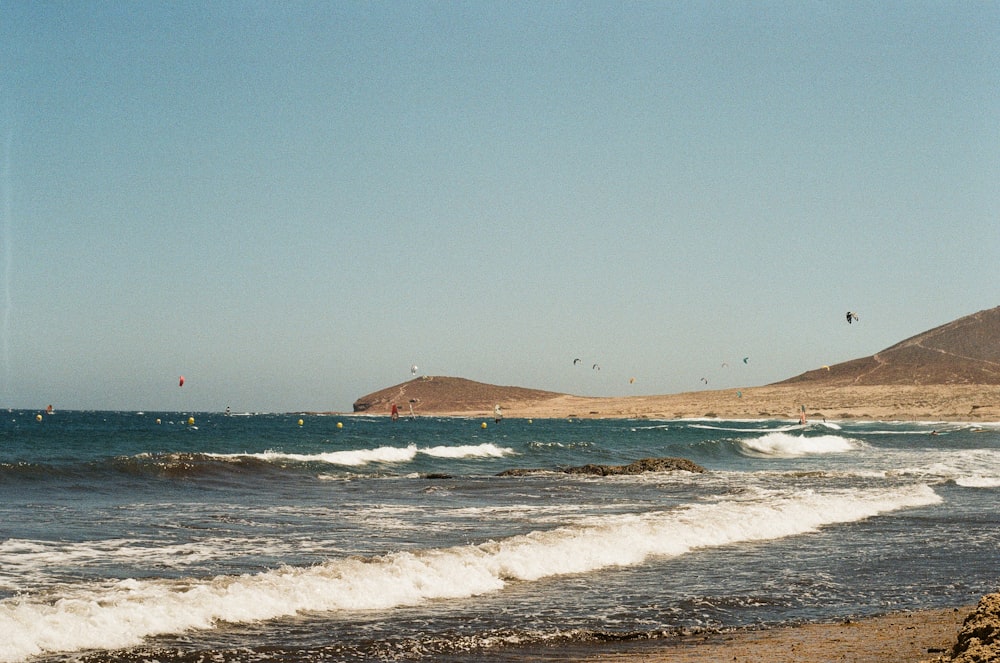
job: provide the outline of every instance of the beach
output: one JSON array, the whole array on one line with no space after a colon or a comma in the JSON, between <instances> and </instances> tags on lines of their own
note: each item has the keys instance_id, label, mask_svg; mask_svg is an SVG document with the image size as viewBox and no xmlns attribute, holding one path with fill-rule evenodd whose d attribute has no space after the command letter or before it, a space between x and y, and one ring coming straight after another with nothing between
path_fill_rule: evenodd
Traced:
<instances>
[{"instance_id":1,"label":"beach","mask_svg":"<svg viewBox=\"0 0 1000 663\"><path fill-rule=\"evenodd\" d=\"M803 410L808 420L935 421L991 422L1000 420L1000 385L889 385L867 386L819 385L767 385L767 386L698 391L673 394L606 397L590 397L556 394L546 397L518 398L516 391L500 403L506 416L532 418L633 418L666 419L702 418L739 419L798 419ZM440 401L415 403L417 414L464 416L492 416L492 405L468 406L445 398Z\"/></svg>"},{"instance_id":2,"label":"beach","mask_svg":"<svg viewBox=\"0 0 1000 663\"><path fill-rule=\"evenodd\" d=\"M670 645L634 646L607 652L584 659L590 661L661 663L710 663L731 661L735 663L917 663L929 660L951 649L964 619L975 606L958 608L896 613L878 617L823 624L810 624L689 637Z\"/></svg>"}]
</instances>

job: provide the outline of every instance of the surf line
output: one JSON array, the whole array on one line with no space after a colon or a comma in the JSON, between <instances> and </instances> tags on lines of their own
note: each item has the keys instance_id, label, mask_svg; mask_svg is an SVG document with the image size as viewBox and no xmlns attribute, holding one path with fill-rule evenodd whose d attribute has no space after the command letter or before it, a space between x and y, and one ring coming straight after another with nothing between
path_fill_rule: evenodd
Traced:
<instances>
[{"instance_id":1,"label":"surf line","mask_svg":"<svg viewBox=\"0 0 1000 663\"><path fill-rule=\"evenodd\" d=\"M861 520L893 511L939 503L943 500L926 484L910 487L772 496L756 501L721 500L715 503L689 505L669 511L640 513L524 534L497 541L421 551L401 551L369 559L344 558L305 568L285 567L252 575L216 577L208 580L123 580L111 587L86 585L64 588L62 600L54 604L47 595L11 597L0 602L0 631L7 635L0 644L0 661L16 661L47 652L122 648L140 645L145 637L213 628L218 622L243 623L277 618L305 611L379 610L416 605L435 599L464 598L502 590L510 580L533 581L552 576L596 571L611 566L635 566L654 556L678 556L694 550L753 540L769 540L807 533L827 525Z\"/></svg>"}]
</instances>

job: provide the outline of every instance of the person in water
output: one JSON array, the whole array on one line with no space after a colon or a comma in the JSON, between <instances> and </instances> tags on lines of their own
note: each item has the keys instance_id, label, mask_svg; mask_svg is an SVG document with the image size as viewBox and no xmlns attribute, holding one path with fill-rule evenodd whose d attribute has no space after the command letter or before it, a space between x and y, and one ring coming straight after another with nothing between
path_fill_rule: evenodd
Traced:
<instances>
[{"instance_id":1,"label":"person in water","mask_svg":"<svg viewBox=\"0 0 1000 663\"><path fill-rule=\"evenodd\" d=\"M502 412L500 404L496 404L494 408L494 417L495 423L500 423L502 419Z\"/></svg>"},{"instance_id":2,"label":"person in water","mask_svg":"<svg viewBox=\"0 0 1000 663\"><path fill-rule=\"evenodd\" d=\"M393 421L397 421L399 417L398 409L396 404L394 402L391 407L391 420Z\"/></svg>"}]
</instances>

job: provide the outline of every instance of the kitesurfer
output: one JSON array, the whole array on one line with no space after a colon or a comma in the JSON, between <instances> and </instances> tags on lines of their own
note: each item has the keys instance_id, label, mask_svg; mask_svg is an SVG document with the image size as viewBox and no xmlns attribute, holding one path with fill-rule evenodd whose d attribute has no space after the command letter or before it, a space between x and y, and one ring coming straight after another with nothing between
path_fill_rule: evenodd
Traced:
<instances>
[{"instance_id":1,"label":"kitesurfer","mask_svg":"<svg viewBox=\"0 0 1000 663\"><path fill-rule=\"evenodd\" d=\"M496 404L493 410L495 423L499 424L502 419L502 410L500 404Z\"/></svg>"},{"instance_id":2,"label":"kitesurfer","mask_svg":"<svg viewBox=\"0 0 1000 663\"><path fill-rule=\"evenodd\" d=\"M391 420L393 421L397 421L399 417L398 409L396 404L394 402L391 407Z\"/></svg>"}]
</instances>

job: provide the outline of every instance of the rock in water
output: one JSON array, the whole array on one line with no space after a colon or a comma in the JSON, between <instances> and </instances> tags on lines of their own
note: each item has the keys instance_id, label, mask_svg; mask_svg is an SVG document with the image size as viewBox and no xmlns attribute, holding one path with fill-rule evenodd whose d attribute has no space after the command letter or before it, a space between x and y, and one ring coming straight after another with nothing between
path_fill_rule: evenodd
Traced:
<instances>
[{"instance_id":1,"label":"rock in water","mask_svg":"<svg viewBox=\"0 0 1000 663\"><path fill-rule=\"evenodd\" d=\"M706 473L705 468L687 459L666 457L668 458L648 458L639 460L627 465L606 465L592 464L576 467L564 468L559 471L571 474L580 474L604 476L619 475L631 475L652 472L685 471L695 473ZM541 469L523 469L517 468L502 472L497 476L521 476L548 471Z\"/></svg>"}]
</instances>

